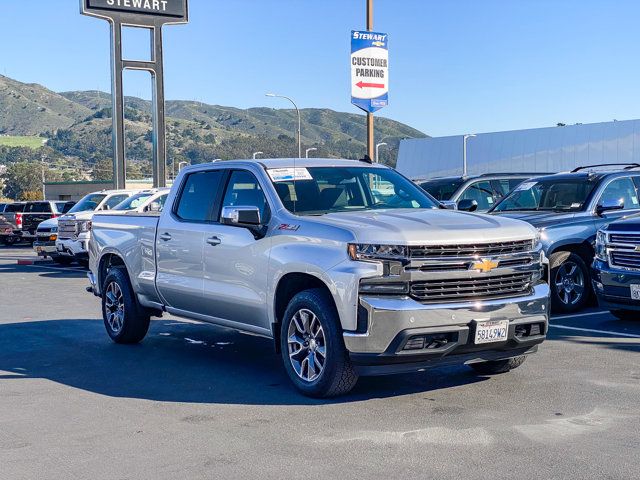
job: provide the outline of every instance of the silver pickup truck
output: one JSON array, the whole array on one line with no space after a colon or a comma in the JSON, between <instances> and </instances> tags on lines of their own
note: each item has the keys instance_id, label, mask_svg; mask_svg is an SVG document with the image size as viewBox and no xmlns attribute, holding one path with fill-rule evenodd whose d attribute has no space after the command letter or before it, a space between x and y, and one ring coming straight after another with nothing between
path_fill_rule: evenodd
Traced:
<instances>
[{"instance_id":1,"label":"silver pickup truck","mask_svg":"<svg viewBox=\"0 0 640 480\"><path fill-rule=\"evenodd\" d=\"M273 339L289 378L302 393L312 396L333 396L351 391L359 376L412 371L444 364L467 364L482 374L502 373L516 367L546 338L549 288L543 277L545 259L536 229L521 221L443 209L433 198L393 169L360 161L325 159L275 159L255 161L230 161L187 167L178 176L161 214L120 215L94 214L92 237L89 244L91 291L102 298L102 313L108 334L117 343L141 342L149 329L150 318L163 312L263 335Z\"/></svg>"}]
</instances>

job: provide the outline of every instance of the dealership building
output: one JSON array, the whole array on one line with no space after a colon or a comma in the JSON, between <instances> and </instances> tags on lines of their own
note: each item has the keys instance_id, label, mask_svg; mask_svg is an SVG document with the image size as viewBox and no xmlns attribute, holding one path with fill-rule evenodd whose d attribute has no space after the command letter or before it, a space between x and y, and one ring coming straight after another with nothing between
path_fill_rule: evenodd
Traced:
<instances>
[{"instance_id":1,"label":"dealership building","mask_svg":"<svg viewBox=\"0 0 640 480\"><path fill-rule=\"evenodd\" d=\"M476 134L466 140L468 174L512 172L551 172L568 171L578 166L606 163L640 163L640 119L589 124L581 124L543 128ZM401 140L396 168L410 178L458 175L462 174L464 135Z\"/></svg>"}]
</instances>

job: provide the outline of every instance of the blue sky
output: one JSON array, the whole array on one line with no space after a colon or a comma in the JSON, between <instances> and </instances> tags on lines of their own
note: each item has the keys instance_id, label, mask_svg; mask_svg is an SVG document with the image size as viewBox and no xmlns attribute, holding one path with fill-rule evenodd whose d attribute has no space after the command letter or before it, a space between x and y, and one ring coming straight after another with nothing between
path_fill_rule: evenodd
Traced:
<instances>
[{"instance_id":1,"label":"blue sky","mask_svg":"<svg viewBox=\"0 0 640 480\"><path fill-rule=\"evenodd\" d=\"M434 136L548 126L558 123L581 123L640 118L640 28L640 1L628 0L375 0L375 30L389 33L390 63L390 105L378 113L403 122ZM165 27L165 76L167 99L189 99L244 108L254 106L288 107L283 101L264 97L264 92L273 91L293 96L301 107L326 107L341 111L360 112L350 104L349 67L349 31L364 28L364 0L190 0L191 24ZM83 89L109 90L108 31L107 22L78 15L78 0L1 0L0 35L0 73L22 81L39 83L57 91ZM148 81L140 74L128 74L125 80L128 94L148 96Z\"/></svg>"}]
</instances>

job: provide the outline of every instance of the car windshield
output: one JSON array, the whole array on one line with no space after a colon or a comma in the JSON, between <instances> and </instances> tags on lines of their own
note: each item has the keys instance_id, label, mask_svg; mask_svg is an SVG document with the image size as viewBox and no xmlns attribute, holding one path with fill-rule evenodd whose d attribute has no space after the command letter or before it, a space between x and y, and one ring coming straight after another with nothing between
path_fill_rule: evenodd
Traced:
<instances>
[{"instance_id":1,"label":"car windshield","mask_svg":"<svg viewBox=\"0 0 640 480\"><path fill-rule=\"evenodd\" d=\"M115 206L110 210L132 210L137 208L146 202L146 201L153 196L153 193L146 192L134 195L128 198Z\"/></svg>"},{"instance_id":2,"label":"car windshield","mask_svg":"<svg viewBox=\"0 0 640 480\"><path fill-rule=\"evenodd\" d=\"M268 173L283 204L289 211L304 215L321 215L326 213L389 209L401 209L438 208L438 203L412 182L408 180L391 168L355 167L323 167L295 168L285 168L269 169Z\"/></svg>"},{"instance_id":3,"label":"car windshield","mask_svg":"<svg viewBox=\"0 0 640 480\"><path fill-rule=\"evenodd\" d=\"M70 209L68 213L76 213L88 211L94 211L106 196L105 194L88 194L79 201L74 207Z\"/></svg>"},{"instance_id":4,"label":"car windshield","mask_svg":"<svg viewBox=\"0 0 640 480\"><path fill-rule=\"evenodd\" d=\"M463 183L463 179L438 179L419 183L419 186L425 190L437 200L442 201L450 200L453 195L456 191Z\"/></svg>"},{"instance_id":5,"label":"car windshield","mask_svg":"<svg viewBox=\"0 0 640 480\"><path fill-rule=\"evenodd\" d=\"M582 177L574 179L550 179L526 181L520 184L491 211L497 212L520 211L581 211L586 207L587 201L597 182L592 179Z\"/></svg>"}]
</instances>

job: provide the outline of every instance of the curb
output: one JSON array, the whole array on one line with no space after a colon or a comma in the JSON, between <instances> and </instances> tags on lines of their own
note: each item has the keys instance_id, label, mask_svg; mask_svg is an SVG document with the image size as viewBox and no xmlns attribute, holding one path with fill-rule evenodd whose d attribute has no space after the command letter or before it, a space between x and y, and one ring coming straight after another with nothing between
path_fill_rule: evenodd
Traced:
<instances>
[{"instance_id":1,"label":"curb","mask_svg":"<svg viewBox=\"0 0 640 480\"><path fill-rule=\"evenodd\" d=\"M43 263L48 263L51 261L44 259L18 259L17 261L17 265L33 265Z\"/></svg>"}]
</instances>

